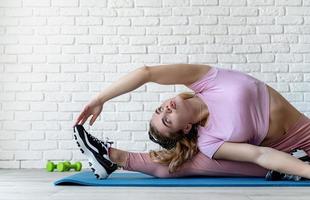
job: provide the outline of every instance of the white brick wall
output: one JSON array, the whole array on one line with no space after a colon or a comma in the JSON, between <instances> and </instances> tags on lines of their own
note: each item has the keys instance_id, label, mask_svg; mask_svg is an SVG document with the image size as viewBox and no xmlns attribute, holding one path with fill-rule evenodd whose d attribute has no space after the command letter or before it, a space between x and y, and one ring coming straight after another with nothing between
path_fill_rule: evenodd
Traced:
<instances>
[{"instance_id":1,"label":"white brick wall","mask_svg":"<svg viewBox=\"0 0 310 200\"><path fill-rule=\"evenodd\" d=\"M280 92L301 111L310 116L310 0L180 0L18 0L0 0L0 168L42 168L47 160L69 160L86 162L85 158L78 150L72 140L72 123L85 103L93 96L126 73L144 65L152 65L172 63L203 63L246 72L266 82ZM157 148L147 137L148 121L155 107L165 99L187 89L182 86L165 86L149 83L128 94L118 97L105 104L103 113L91 129L92 133L100 138L109 137L116 141L116 146L125 150L144 151Z\"/></svg>"}]
</instances>

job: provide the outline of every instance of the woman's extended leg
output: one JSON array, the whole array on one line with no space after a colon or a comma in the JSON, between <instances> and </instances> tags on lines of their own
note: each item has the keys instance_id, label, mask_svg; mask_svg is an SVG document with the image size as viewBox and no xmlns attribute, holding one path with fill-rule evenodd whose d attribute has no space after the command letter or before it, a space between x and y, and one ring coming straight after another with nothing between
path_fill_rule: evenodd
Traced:
<instances>
[{"instance_id":1,"label":"woman's extended leg","mask_svg":"<svg viewBox=\"0 0 310 200\"><path fill-rule=\"evenodd\" d=\"M110 148L110 159L114 162L123 167L125 170L142 172L153 176L160 177L174 177L193 176L197 175L216 176L265 176L267 170L258 166L254 164L242 162L227 161L223 160L212 160L207 157L200 152L192 159L183 164L177 172L173 173L168 173L168 167L169 166L153 162L148 153L133 153L120 150L114 148Z\"/></svg>"},{"instance_id":2,"label":"woman's extended leg","mask_svg":"<svg viewBox=\"0 0 310 200\"><path fill-rule=\"evenodd\" d=\"M137 171L159 177L174 177L198 175L221 176L265 176L267 170L257 165L249 163L220 160L212 160L205 156L200 152L191 160L183 164L177 172L169 174L168 170L168 166L153 162L148 153L133 153L111 148L110 149L110 158L119 165L130 171ZM272 144L268 145L268 146L288 153L295 149L302 149L307 152L310 157L310 119L303 115L298 122L292 126L284 136Z\"/></svg>"}]
</instances>

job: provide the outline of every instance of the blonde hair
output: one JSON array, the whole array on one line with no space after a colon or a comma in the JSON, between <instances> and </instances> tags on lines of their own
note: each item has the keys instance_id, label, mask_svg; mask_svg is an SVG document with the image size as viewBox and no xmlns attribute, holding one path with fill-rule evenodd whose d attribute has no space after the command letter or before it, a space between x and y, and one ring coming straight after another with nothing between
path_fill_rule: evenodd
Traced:
<instances>
[{"instance_id":1,"label":"blonde hair","mask_svg":"<svg viewBox=\"0 0 310 200\"><path fill-rule=\"evenodd\" d=\"M184 132L181 130L175 133L171 133L169 138L163 136L163 134L158 131L155 127L150 124L150 128L149 133L155 136L158 140L166 142L170 140L175 143L174 147L171 149L164 149L156 151L152 150L149 154L152 160L155 162L168 165L169 173L172 173L178 170L181 165L195 156L198 152L197 142L198 134L198 129L197 131L198 124L194 124L191 129L189 133L188 132L189 137L185 136ZM194 97L193 93L186 92L179 94L183 99L186 99ZM185 137L179 137L183 135Z\"/></svg>"}]
</instances>

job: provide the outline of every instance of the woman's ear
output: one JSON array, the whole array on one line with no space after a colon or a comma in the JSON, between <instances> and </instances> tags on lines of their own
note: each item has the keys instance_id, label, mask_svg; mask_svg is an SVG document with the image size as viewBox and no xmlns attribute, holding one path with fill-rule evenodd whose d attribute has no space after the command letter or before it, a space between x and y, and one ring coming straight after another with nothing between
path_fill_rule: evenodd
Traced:
<instances>
[{"instance_id":1,"label":"woman's ear","mask_svg":"<svg viewBox=\"0 0 310 200\"><path fill-rule=\"evenodd\" d=\"M184 134L188 134L190 131L192 127L192 124L187 124L183 129Z\"/></svg>"}]
</instances>

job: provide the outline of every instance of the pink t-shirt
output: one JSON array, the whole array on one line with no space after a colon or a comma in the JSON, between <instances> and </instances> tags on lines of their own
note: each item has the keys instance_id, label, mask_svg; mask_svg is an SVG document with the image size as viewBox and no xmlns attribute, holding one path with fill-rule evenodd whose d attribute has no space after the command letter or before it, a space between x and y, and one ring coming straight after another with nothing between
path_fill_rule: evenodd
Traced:
<instances>
[{"instance_id":1,"label":"pink t-shirt","mask_svg":"<svg viewBox=\"0 0 310 200\"><path fill-rule=\"evenodd\" d=\"M258 145L262 142L268 131L269 125L269 95L267 85L259 80L244 73L232 70L213 67L199 80L198 80L189 86L196 94L200 98L207 104L209 111L209 120L206 126L200 126L198 130L198 147L201 152L210 158L212 158L214 154L225 141L251 144Z\"/></svg>"}]
</instances>

